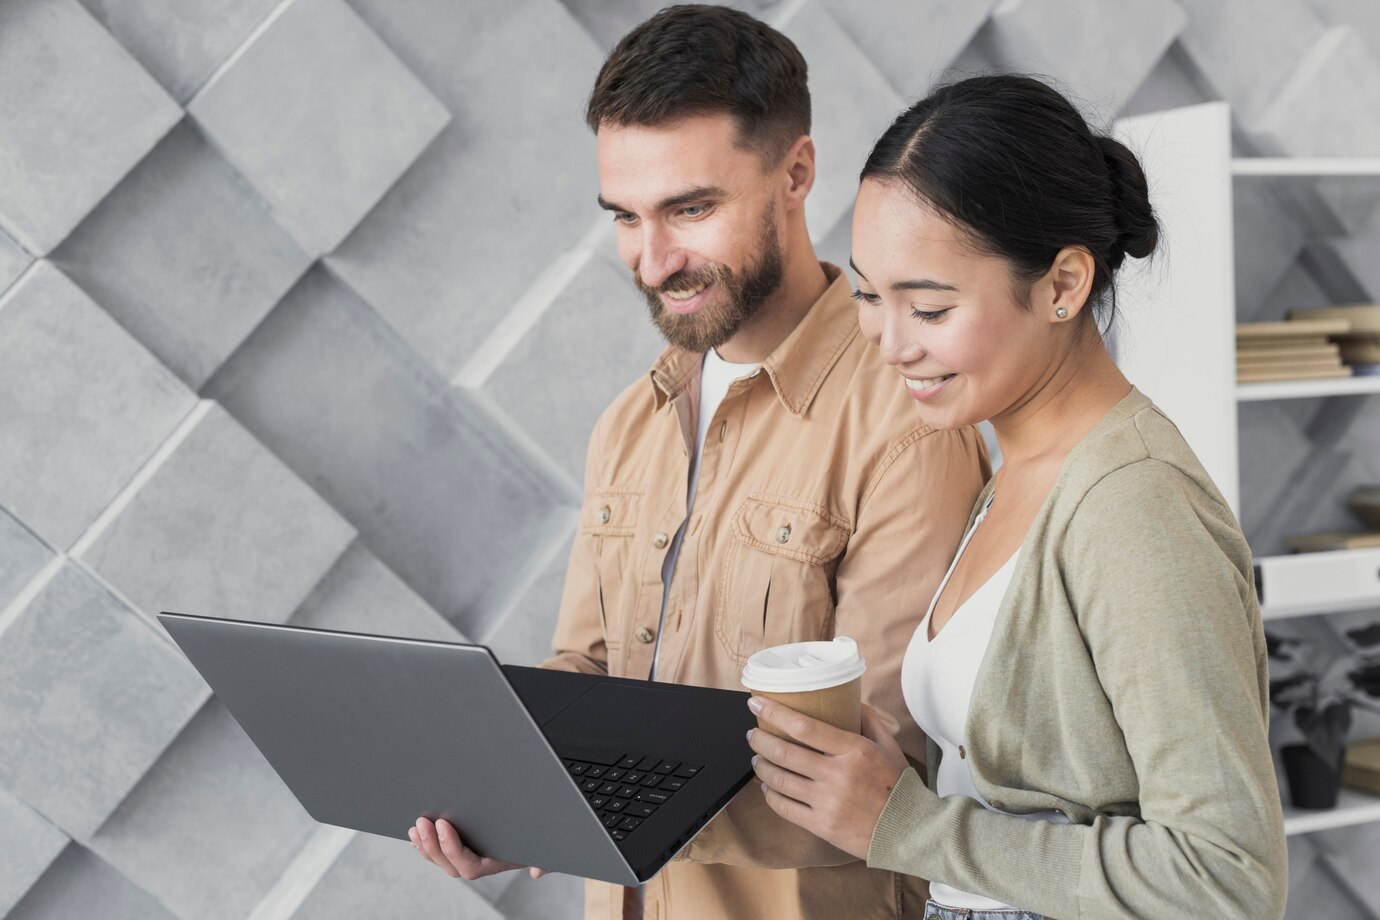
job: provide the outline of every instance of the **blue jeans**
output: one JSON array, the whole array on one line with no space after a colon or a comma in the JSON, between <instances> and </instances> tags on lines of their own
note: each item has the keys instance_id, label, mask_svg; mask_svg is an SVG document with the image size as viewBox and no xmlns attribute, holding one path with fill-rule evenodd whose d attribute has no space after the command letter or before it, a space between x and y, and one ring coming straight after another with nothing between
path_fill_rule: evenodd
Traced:
<instances>
[{"instance_id":1,"label":"blue jeans","mask_svg":"<svg viewBox=\"0 0 1380 920\"><path fill-rule=\"evenodd\" d=\"M924 920L1043 920L1040 914L1017 909L975 910L945 907L932 900L927 902L924 914Z\"/></svg>"}]
</instances>

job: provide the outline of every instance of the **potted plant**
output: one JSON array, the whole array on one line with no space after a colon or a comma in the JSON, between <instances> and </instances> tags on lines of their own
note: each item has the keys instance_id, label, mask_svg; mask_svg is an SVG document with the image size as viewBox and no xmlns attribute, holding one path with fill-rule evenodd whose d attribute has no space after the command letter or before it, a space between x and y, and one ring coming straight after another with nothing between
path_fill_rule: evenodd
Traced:
<instances>
[{"instance_id":1,"label":"potted plant","mask_svg":"<svg viewBox=\"0 0 1380 920\"><path fill-rule=\"evenodd\" d=\"M1293 804L1301 808L1324 809L1336 806L1346 742L1356 705L1380 714L1380 622L1345 631L1346 649L1328 654L1309 641L1266 634L1269 657L1282 665L1283 675L1271 681L1271 704L1290 717L1303 735L1304 743L1282 747L1281 754Z\"/></svg>"}]
</instances>

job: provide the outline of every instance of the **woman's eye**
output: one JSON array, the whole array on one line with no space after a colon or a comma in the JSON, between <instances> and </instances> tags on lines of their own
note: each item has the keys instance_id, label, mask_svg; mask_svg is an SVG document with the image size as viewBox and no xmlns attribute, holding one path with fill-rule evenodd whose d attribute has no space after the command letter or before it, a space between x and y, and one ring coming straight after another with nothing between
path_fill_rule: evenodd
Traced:
<instances>
[{"instance_id":1,"label":"woman's eye","mask_svg":"<svg viewBox=\"0 0 1380 920\"><path fill-rule=\"evenodd\" d=\"M860 289L854 289L851 296L858 302L874 305L880 302L880 298L877 294L869 292L865 292Z\"/></svg>"},{"instance_id":2,"label":"woman's eye","mask_svg":"<svg viewBox=\"0 0 1380 920\"><path fill-rule=\"evenodd\" d=\"M911 315L923 323L928 323L941 321L944 316L951 308L931 311L922 310L912 306Z\"/></svg>"}]
</instances>

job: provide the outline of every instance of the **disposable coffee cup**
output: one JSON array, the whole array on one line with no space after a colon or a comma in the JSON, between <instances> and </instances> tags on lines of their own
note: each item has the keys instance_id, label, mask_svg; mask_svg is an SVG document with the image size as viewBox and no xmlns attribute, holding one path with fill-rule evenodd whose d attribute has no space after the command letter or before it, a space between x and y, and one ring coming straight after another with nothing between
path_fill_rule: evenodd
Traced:
<instances>
[{"instance_id":1,"label":"disposable coffee cup","mask_svg":"<svg viewBox=\"0 0 1380 920\"><path fill-rule=\"evenodd\" d=\"M772 647L752 654L743 669L742 684L756 695L777 701L795 710L850 732L859 732L861 724L861 678L867 667L853 639L841 636L829 641L802 642ZM777 725L769 726L758 716L759 728L797 740Z\"/></svg>"}]
</instances>

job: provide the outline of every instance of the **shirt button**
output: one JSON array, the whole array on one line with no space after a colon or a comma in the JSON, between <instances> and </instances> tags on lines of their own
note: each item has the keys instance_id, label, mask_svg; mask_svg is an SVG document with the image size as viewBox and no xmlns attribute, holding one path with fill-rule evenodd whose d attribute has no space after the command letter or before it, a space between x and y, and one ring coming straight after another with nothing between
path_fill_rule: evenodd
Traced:
<instances>
[{"instance_id":1,"label":"shirt button","mask_svg":"<svg viewBox=\"0 0 1380 920\"><path fill-rule=\"evenodd\" d=\"M663 532L659 532L654 535L653 542L654 546L658 549L662 549L666 547L669 541L669 537Z\"/></svg>"},{"instance_id":2,"label":"shirt button","mask_svg":"<svg viewBox=\"0 0 1380 920\"><path fill-rule=\"evenodd\" d=\"M958 752L961 759L966 759L966 751L964 745L959 745Z\"/></svg>"},{"instance_id":3,"label":"shirt button","mask_svg":"<svg viewBox=\"0 0 1380 920\"><path fill-rule=\"evenodd\" d=\"M653 631L644 626L638 628L635 633L636 638L641 642L645 644L653 642L654 636Z\"/></svg>"},{"instance_id":4,"label":"shirt button","mask_svg":"<svg viewBox=\"0 0 1380 920\"><path fill-rule=\"evenodd\" d=\"M776 537L779 543L784 544L789 541L791 534L791 526L787 524L778 529Z\"/></svg>"},{"instance_id":5,"label":"shirt button","mask_svg":"<svg viewBox=\"0 0 1380 920\"><path fill-rule=\"evenodd\" d=\"M611 519L611 510L609 506L605 505L600 508L596 513L596 519L599 524L607 524Z\"/></svg>"},{"instance_id":6,"label":"shirt button","mask_svg":"<svg viewBox=\"0 0 1380 920\"><path fill-rule=\"evenodd\" d=\"M998 810L1005 810L1005 806L1003 802L994 799L989 801L992 807Z\"/></svg>"}]
</instances>

